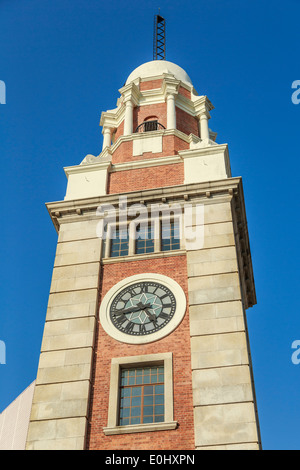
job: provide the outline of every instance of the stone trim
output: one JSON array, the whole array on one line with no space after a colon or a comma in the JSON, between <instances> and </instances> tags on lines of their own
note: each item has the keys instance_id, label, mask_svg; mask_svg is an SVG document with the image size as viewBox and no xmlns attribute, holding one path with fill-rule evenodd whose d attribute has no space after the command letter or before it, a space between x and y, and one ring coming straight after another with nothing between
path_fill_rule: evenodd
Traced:
<instances>
[{"instance_id":1,"label":"stone trim","mask_svg":"<svg viewBox=\"0 0 300 470\"><path fill-rule=\"evenodd\" d=\"M151 354L147 355L113 358L111 364L111 369L110 388L109 401L108 418L107 427L102 428L105 435L110 435L141 432L176 429L178 422L173 420L173 368L172 353L159 353L157 354ZM165 405L165 421L162 423L153 423L137 425L122 426L118 426L119 389L120 371L120 367L155 365L158 364L164 364Z\"/></svg>"}]
</instances>

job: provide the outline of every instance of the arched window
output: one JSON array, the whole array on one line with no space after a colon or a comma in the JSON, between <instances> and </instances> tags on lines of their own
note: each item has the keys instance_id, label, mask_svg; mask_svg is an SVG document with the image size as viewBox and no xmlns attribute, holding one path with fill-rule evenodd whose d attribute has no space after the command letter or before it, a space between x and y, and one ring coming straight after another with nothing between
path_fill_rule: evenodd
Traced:
<instances>
[{"instance_id":1,"label":"arched window","mask_svg":"<svg viewBox=\"0 0 300 470\"><path fill-rule=\"evenodd\" d=\"M148 132L165 129L165 127L161 124L158 121L158 117L156 116L149 116L145 118L143 123L138 126L135 132L139 133L140 132Z\"/></svg>"}]
</instances>

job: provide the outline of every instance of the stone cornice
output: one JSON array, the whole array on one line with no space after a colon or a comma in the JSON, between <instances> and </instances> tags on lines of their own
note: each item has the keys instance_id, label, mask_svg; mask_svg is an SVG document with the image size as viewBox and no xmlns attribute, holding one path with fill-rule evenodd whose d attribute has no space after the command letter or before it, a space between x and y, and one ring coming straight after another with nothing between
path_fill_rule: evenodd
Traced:
<instances>
[{"instance_id":1,"label":"stone cornice","mask_svg":"<svg viewBox=\"0 0 300 470\"><path fill-rule=\"evenodd\" d=\"M226 154L229 159L229 157L228 144L217 144L213 145L209 145L202 148L200 147L195 147L190 149L184 150L179 151L178 153L183 159L188 158L192 158L196 156L208 156L214 154L222 153Z\"/></svg>"},{"instance_id":2,"label":"stone cornice","mask_svg":"<svg viewBox=\"0 0 300 470\"><path fill-rule=\"evenodd\" d=\"M68 200L46 203L47 209L56 228L59 228L61 223L72 221L79 221L83 218L97 218L96 211L98 206L106 203L118 206L119 198L126 195L129 203L131 204L143 202L145 204L164 200L168 202L177 200L186 201L196 201L200 200L206 203L215 203L215 197L221 195L227 195L230 200L236 192L240 184L241 178L230 178L217 181L213 181L202 183L164 187L156 189L150 189L139 191L135 191L128 193L121 193L105 195L100 197L96 197L72 200Z\"/></svg>"},{"instance_id":3,"label":"stone cornice","mask_svg":"<svg viewBox=\"0 0 300 470\"><path fill-rule=\"evenodd\" d=\"M85 165L81 165L66 167L65 166L64 171L67 177L71 174L87 172L89 172L93 169L99 169L101 168L106 169L110 167L112 162L105 160L104 161L100 161L95 163L90 163Z\"/></svg>"}]
</instances>

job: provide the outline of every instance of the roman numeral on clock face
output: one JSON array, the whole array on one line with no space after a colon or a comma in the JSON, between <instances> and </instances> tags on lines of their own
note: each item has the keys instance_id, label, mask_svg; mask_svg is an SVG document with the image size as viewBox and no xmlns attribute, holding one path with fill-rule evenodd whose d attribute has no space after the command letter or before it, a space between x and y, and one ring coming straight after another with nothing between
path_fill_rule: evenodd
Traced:
<instances>
[{"instance_id":1,"label":"roman numeral on clock face","mask_svg":"<svg viewBox=\"0 0 300 470\"><path fill-rule=\"evenodd\" d=\"M169 315L163 312L161 312L159 316L160 317L164 319L169 319Z\"/></svg>"},{"instance_id":2,"label":"roman numeral on clock face","mask_svg":"<svg viewBox=\"0 0 300 470\"><path fill-rule=\"evenodd\" d=\"M134 325L133 323L129 322L128 322L126 326L124 328L124 332L129 333L133 331Z\"/></svg>"},{"instance_id":3,"label":"roman numeral on clock face","mask_svg":"<svg viewBox=\"0 0 300 470\"><path fill-rule=\"evenodd\" d=\"M121 326L127 319L126 318L122 313L118 312L114 312L113 316L115 320L116 323Z\"/></svg>"}]
</instances>

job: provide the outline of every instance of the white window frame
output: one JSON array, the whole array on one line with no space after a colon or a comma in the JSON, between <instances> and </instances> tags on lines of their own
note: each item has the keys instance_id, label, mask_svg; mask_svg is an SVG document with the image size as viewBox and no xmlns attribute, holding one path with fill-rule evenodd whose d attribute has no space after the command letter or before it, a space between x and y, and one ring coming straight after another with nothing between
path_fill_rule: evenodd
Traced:
<instances>
[{"instance_id":1,"label":"white window frame","mask_svg":"<svg viewBox=\"0 0 300 470\"><path fill-rule=\"evenodd\" d=\"M176 429L178 422L174 421L173 412L173 366L172 353L160 353L158 354L113 358L111 362L111 373L110 382L109 403L107 427L103 428L104 435L109 435L135 433L143 432L172 430ZM164 365L164 381L165 413L164 422L131 425L119 425L120 382L120 373L122 368L155 366L158 365Z\"/></svg>"},{"instance_id":2,"label":"white window frame","mask_svg":"<svg viewBox=\"0 0 300 470\"><path fill-rule=\"evenodd\" d=\"M182 230L181 228L180 244L180 248L175 250L167 250L163 251L161 250L162 224L169 217L161 216L154 219L154 252L136 254L136 240L134 235L136 232L136 227L142 220L140 219L136 221L134 220L130 221L126 226L125 223L111 222L107 222L107 234L105 242L104 259L112 259L117 260L124 257L116 257L111 257L111 238L113 231L117 229L120 230L124 229L129 230L129 238L128 255L123 256L125 257L134 256L141 257L147 255L152 255L160 253L165 253L172 252L184 249L185 245L184 240L182 236ZM169 220L170 224L178 220L181 225L183 220L180 221L180 216L172 216ZM150 218L149 223L152 227L153 222Z\"/></svg>"}]
</instances>

